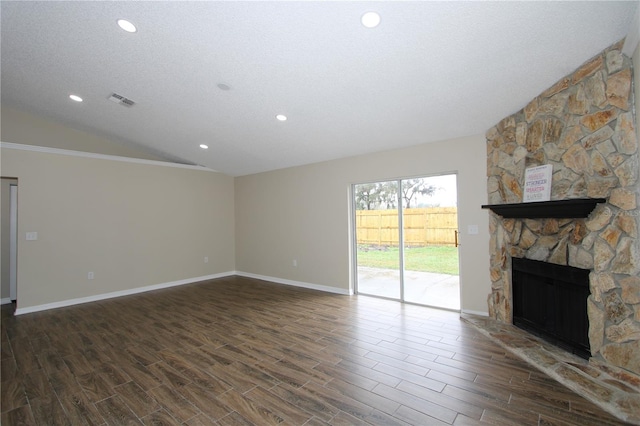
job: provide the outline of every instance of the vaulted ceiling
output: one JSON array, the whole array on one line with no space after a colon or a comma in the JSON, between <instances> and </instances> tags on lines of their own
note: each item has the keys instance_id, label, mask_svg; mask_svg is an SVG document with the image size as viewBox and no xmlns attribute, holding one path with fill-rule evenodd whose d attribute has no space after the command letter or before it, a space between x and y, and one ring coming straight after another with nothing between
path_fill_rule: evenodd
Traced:
<instances>
[{"instance_id":1,"label":"vaulted ceiling","mask_svg":"<svg viewBox=\"0 0 640 426\"><path fill-rule=\"evenodd\" d=\"M501 119L525 106L527 102L599 51L627 36L638 2L593 1L589 2L330 2L326 1L276 2L257 1L203 2L1 1L1 104L33 113L152 152L174 161L198 164L235 176L482 133ZM360 22L363 13L377 11L381 24L369 29ZM115 22L123 17L137 26L135 34L123 31ZM131 107L109 100L113 92L135 102ZM79 95L84 102L70 101L69 94ZM286 122L275 119L278 114L286 115Z\"/></svg>"}]
</instances>

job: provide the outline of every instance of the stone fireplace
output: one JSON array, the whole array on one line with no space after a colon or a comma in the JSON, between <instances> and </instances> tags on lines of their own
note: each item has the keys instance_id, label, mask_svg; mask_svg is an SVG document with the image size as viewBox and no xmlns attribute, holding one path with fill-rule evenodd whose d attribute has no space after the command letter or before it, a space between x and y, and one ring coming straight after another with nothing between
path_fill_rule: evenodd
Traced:
<instances>
[{"instance_id":1,"label":"stone fireplace","mask_svg":"<svg viewBox=\"0 0 640 426\"><path fill-rule=\"evenodd\" d=\"M553 165L551 201L581 198L604 198L605 202L598 204L586 218L568 217L505 218L495 213L490 212L490 271L493 292L488 297L489 313L492 318L509 324L513 323L512 258L523 258L589 270L589 295L586 301L589 346L592 358L640 375L640 241L638 233L640 222L638 173L639 157L635 123L631 60L621 53L622 42L618 42L588 61L572 74L562 79L533 100L522 110L504 119L487 132L488 204L522 203L525 168L548 164Z\"/></svg>"}]
</instances>

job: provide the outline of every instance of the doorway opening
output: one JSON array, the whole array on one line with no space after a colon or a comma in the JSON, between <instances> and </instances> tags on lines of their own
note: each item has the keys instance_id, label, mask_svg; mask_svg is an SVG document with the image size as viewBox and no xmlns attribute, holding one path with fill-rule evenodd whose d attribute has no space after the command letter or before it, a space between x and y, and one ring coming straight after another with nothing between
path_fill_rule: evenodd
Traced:
<instances>
[{"instance_id":1,"label":"doorway opening","mask_svg":"<svg viewBox=\"0 0 640 426\"><path fill-rule=\"evenodd\" d=\"M18 195L18 180L14 178L3 178L1 180L1 198L0 202L2 219L1 224L2 263L1 268L2 272L0 280L0 303L5 304L17 301L17 225L18 217L17 213Z\"/></svg>"},{"instance_id":2,"label":"doorway opening","mask_svg":"<svg viewBox=\"0 0 640 426\"><path fill-rule=\"evenodd\" d=\"M427 306L460 311L460 298L456 174L443 175L355 184L352 188L354 226L355 292L359 294L392 299Z\"/></svg>"}]
</instances>

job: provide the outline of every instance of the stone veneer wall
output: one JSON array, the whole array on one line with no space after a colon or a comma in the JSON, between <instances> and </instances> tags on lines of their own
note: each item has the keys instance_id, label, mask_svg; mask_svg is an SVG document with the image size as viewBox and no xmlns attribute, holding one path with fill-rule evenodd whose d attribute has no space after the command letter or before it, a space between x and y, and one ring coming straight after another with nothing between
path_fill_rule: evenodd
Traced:
<instances>
[{"instance_id":1,"label":"stone veneer wall","mask_svg":"<svg viewBox=\"0 0 640 426\"><path fill-rule=\"evenodd\" d=\"M511 274L511 257L521 257L589 269L591 294L587 302L590 325L589 338L593 356L614 365L640 374L640 247L638 231L640 227L640 211L638 207L638 144L635 128L631 60L621 53L622 41L607 49L587 62L572 74L564 78L533 100L522 110L504 119L487 132L487 149L488 199L490 204L517 203L522 201L525 168L547 164L553 164L552 200L591 197L608 198L608 203L598 205L587 219L505 219L490 212L490 269L493 290L488 299L490 316L504 322L512 323Z\"/></svg>"}]
</instances>

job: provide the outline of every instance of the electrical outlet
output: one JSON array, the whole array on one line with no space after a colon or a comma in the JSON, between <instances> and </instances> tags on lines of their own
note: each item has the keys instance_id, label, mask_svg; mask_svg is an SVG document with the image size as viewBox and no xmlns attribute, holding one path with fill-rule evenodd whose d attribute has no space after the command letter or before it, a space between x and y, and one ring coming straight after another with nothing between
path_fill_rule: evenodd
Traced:
<instances>
[{"instance_id":1,"label":"electrical outlet","mask_svg":"<svg viewBox=\"0 0 640 426\"><path fill-rule=\"evenodd\" d=\"M88 272L88 276L87 276L89 280L93 280L94 278L94 272Z\"/></svg>"},{"instance_id":2,"label":"electrical outlet","mask_svg":"<svg viewBox=\"0 0 640 426\"><path fill-rule=\"evenodd\" d=\"M38 238L38 233L36 232L26 232L26 240L30 241L37 240Z\"/></svg>"},{"instance_id":3,"label":"electrical outlet","mask_svg":"<svg viewBox=\"0 0 640 426\"><path fill-rule=\"evenodd\" d=\"M299 266L297 265L297 261L295 258L292 262L292 266L295 267Z\"/></svg>"},{"instance_id":4,"label":"electrical outlet","mask_svg":"<svg viewBox=\"0 0 640 426\"><path fill-rule=\"evenodd\" d=\"M468 234L471 235L477 235L479 232L478 225L468 225Z\"/></svg>"},{"instance_id":5,"label":"electrical outlet","mask_svg":"<svg viewBox=\"0 0 640 426\"><path fill-rule=\"evenodd\" d=\"M208 256L205 256L204 259L204 263L208 263L209 261L209 260Z\"/></svg>"}]
</instances>

